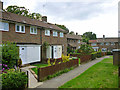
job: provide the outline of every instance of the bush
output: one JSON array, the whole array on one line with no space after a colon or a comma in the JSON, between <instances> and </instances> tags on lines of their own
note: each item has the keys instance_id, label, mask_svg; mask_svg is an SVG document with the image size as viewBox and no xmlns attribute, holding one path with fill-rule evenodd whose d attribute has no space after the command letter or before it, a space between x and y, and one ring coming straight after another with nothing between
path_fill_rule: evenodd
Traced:
<instances>
[{"instance_id":1,"label":"bush","mask_svg":"<svg viewBox=\"0 0 120 90\"><path fill-rule=\"evenodd\" d=\"M107 52L107 55L113 55L113 53L111 52Z\"/></svg>"},{"instance_id":2,"label":"bush","mask_svg":"<svg viewBox=\"0 0 120 90\"><path fill-rule=\"evenodd\" d=\"M2 78L2 89L9 89L13 90L14 89L19 89L19 88L23 89L27 87L26 84L27 86L27 80L28 82L27 74L26 76L24 72L7 72L9 73L5 73L1 74Z\"/></svg>"},{"instance_id":3,"label":"bush","mask_svg":"<svg viewBox=\"0 0 120 90\"><path fill-rule=\"evenodd\" d=\"M91 58L92 60L96 59L97 55L97 52L93 52L95 53L91 53Z\"/></svg>"},{"instance_id":4,"label":"bush","mask_svg":"<svg viewBox=\"0 0 120 90\"><path fill-rule=\"evenodd\" d=\"M14 65L16 65L16 62L19 58L19 50L17 46L15 46L17 45L9 42L7 42L3 44L2 47L2 63L8 65L9 68L13 68Z\"/></svg>"},{"instance_id":5,"label":"bush","mask_svg":"<svg viewBox=\"0 0 120 90\"><path fill-rule=\"evenodd\" d=\"M97 58L100 58L102 56L101 52L97 52Z\"/></svg>"},{"instance_id":6,"label":"bush","mask_svg":"<svg viewBox=\"0 0 120 90\"><path fill-rule=\"evenodd\" d=\"M69 57L71 56L66 56L62 54L62 61L64 62L68 62L69 61Z\"/></svg>"}]
</instances>

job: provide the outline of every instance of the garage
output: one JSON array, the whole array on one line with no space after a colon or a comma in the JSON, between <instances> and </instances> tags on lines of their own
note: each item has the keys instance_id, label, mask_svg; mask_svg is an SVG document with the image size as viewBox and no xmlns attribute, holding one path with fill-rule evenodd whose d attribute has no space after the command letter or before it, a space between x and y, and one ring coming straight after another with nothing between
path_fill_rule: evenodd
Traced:
<instances>
[{"instance_id":1,"label":"garage","mask_svg":"<svg viewBox=\"0 0 120 90\"><path fill-rule=\"evenodd\" d=\"M42 61L40 60L41 58L40 54L41 56L41 45L16 45L19 46L19 55L22 61L22 64L26 64L36 62Z\"/></svg>"}]
</instances>

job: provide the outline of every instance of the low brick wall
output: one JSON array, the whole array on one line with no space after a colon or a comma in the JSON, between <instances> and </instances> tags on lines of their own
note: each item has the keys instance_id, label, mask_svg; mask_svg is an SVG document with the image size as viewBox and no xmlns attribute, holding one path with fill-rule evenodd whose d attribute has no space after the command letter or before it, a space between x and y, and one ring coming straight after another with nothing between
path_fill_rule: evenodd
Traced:
<instances>
[{"instance_id":1,"label":"low brick wall","mask_svg":"<svg viewBox=\"0 0 120 90\"><path fill-rule=\"evenodd\" d=\"M91 55L86 55L74 54L70 54L70 56L76 57L80 58L80 63L86 62L90 60L91 60Z\"/></svg>"},{"instance_id":2,"label":"low brick wall","mask_svg":"<svg viewBox=\"0 0 120 90\"><path fill-rule=\"evenodd\" d=\"M45 79L48 75L52 75L61 70L63 70L67 68L73 67L77 67L79 65L78 60L79 59L73 59L75 60L71 60L65 63L58 64L46 67L40 68L38 68L38 81L41 81Z\"/></svg>"},{"instance_id":3,"label":"low brick wall","mask_svg":"<svg viewBox=\"0 0 120 90\"><path fill-rule=\"evenodd\" d=\"M57 58L55 64L60 63L58 62L62 62L62 58L58 58L58 60ZM56 60L54 59L50 59L50 62L54 62ZM45 61L46 64L48 60L48 57Z\"/></svg>"}]
</instances>

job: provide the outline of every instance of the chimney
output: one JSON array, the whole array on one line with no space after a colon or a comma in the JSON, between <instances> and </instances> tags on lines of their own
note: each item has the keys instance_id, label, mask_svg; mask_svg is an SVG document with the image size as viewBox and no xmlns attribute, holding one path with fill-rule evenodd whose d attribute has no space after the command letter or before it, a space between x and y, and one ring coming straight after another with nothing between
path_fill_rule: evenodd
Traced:
<instances>
[{"instance_id":1,"label":"chimney","mask_svg":"<svg viewBox=\"0 0 120 90\"><path fill-rule=\"evenodd\" d=\"M77 31L76 34L77 35L78 35Z\"/></svg>"},{"instance_id":2,"label":"chimney","mask_svg":"<svg viewBox=\"0 0 120 90\"><path fill-rule=\"evenodd\" d=\"M43 22L47 22L47 16L43 16L42 19Z\"/></svg>"},{"instance_id":3,"label":"chimney","mask_svg":"<svg viewBox=\"0 0 120 90\"><path fill-rule=\"evenodd\" d=\"M105 39L105 35L103 35L103 39Z\"/></svg>"},{"instance_id":4,"label":"chimney","mask_svg":"<svg viewBox=\"0 0 120 90\"><path fill-rule=\"evenodd\" d=\"M0 11L4 10L3 9L3 2L0 0Z\"/></svg>"}]
</instances>

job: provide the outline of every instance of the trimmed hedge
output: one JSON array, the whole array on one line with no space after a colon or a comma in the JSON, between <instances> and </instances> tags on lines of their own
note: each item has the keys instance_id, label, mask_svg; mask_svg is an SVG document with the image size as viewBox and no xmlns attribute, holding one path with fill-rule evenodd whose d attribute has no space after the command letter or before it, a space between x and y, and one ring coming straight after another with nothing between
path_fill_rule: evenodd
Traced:
<instances>
[{"instance_id":1,"label":"trimmed hedge","mask_svg":"<svg viewBox=\"0 0 120 90\"><path fill-rule=\"evenodd\" d=\"M113 53L111 52L107 52L107 55L113 55Z\"/></svg>"}]
</instances>

